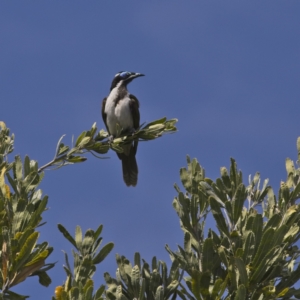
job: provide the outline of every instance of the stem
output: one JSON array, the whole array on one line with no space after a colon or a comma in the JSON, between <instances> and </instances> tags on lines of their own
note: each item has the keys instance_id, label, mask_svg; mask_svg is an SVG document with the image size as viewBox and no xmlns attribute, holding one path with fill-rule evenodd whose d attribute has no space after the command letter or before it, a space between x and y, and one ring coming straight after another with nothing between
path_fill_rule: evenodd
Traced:
<instances>
[{"instance_id":1,"label":"stem","mask_svg":"<svg viewBox=\"0 0 300 300\"><path fill-rule=\"evenodd\" d=\"M64 155L60 157L57 157L55 158L51 161L38 169L38 173L40 173L45 169L51 166L57 162L61 160L63 160L64 161L67 156L67 154Z\"/></svg>"}]
</instances>

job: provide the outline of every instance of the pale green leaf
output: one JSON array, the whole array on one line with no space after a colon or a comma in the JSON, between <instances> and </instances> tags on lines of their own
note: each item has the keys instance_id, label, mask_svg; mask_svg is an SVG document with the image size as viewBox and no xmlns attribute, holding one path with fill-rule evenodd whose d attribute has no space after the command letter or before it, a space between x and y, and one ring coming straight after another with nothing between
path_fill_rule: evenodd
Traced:
<instances>
[{"instance_id":1,"label":"pale green leaf","mask_svg":"<svg viewBox=\"0 0 300 300\"><path fill-rule=\"evenodd\" d=\"M94 258L93 257L93 262L94 264L98 264L104 260L109 253L110 253L114 246L114 243L110 242L111 243L106 244Z\"/></svg>"}]
</instances>

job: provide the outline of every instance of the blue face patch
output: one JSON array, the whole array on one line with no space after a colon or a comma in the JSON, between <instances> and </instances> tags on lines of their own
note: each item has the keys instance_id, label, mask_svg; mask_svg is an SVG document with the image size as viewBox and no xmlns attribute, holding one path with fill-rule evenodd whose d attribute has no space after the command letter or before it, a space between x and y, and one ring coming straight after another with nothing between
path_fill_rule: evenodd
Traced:
<instances>
[{"instance_id":1,"label":"blue face patch","mask_svg":"<svg viewBox=\"0 0 300 300\"><path fill-rule=\"evenodd\" d=\"M128 72L124 72L120 73L120 76L123 78L129 77L128 76L132 73Z\"/></svg>"}]
</instances>

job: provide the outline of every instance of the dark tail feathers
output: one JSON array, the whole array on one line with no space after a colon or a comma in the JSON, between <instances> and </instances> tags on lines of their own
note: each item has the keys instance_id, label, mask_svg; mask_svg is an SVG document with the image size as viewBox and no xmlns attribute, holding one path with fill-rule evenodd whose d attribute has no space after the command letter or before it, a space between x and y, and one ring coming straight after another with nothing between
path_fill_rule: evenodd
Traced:
<instances>
[{"instance_id":1,"label":"dark tail feathers","mask_svg":"<svg viewBox=\"0 0 300 300\"><path fill-rule=\"evenodd\" d=\"M135 152L134 154L133 151L130 151L130 153L128 156L124 154L120 158L122 161L123 178L126 185L129 186L136 186L138 178L138 168L135 156Z\"/></svg>"}]
</instances>

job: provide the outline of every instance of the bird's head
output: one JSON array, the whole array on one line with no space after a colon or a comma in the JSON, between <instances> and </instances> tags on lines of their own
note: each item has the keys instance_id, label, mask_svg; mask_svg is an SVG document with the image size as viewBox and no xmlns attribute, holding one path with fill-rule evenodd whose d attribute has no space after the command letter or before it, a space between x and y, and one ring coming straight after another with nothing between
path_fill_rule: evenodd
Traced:
<instances>
[{"instance_id":1,"label":"bird's head","mask_svg":"<svg viewBox=\"0 0 300 300\"><path fill-rule=\"evenodd\" d=\"M122 85L127 86L127 84L131 82L134 79L138 77L145 76L144 74L132 72L125 71L121 71L117 73L114 78L111 85L111 90L117 86L121 86Z\"/></svg>"}]
</instances>

